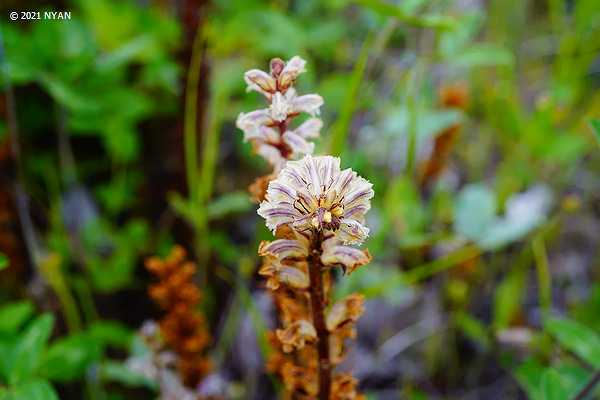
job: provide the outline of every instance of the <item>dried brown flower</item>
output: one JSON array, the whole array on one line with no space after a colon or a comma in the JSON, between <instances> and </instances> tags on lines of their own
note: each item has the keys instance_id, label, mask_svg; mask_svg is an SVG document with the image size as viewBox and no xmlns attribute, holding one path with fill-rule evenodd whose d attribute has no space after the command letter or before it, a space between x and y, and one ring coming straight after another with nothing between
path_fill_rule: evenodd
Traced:
<instances>
[{"instance_id":1,"label":"dried brown flower","mask_svg":"<svg viewBox=\"0 0 600 400\"><path fill-rule=\"evenodd\" d=\"M146 268L159 280L149 288L150 296L165 313L164 317L159 321L160 331L166 345L172 349L177 355L177 367L184 383L190 387L197 385L210 369L210 363L203 353L210 341L210 337L206 329L204 318L197 309L202 295L192 279L196 270L195 264L186 260L185 250L179 246L175 246L167 257L163 259L153 257L146 259Z\"/></svg>"}]
</instances>

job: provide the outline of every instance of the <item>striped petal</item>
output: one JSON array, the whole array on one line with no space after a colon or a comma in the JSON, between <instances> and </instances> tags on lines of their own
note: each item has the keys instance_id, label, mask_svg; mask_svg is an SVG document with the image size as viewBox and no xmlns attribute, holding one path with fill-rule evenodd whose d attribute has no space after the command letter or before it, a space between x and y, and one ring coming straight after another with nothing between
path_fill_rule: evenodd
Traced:
<instances>
[{"instance_id":1,"label":"striped petal","mask_svg":"<svg viewBox=\"0 0 600 400\"><path fill-rule=\"evenodd\" d=\"M268 125L273 122L268 109L261 109L246 113L240 113L236 121L236 126L244 132L251 131L258 129L262 125Z\"/></svg>"},{"instance_id":2,"label":"striped petal","mask_svg":"<svg viewBox=\"0 0 600 400\"><path fill-rule=\"evenodd\" d=\"M261 217L265 218L267 227L273 232L280 226L286 224L293 222L298 215L298 213L291 204L282 202L274 204L270 203L266 200L261 203L261 204L257 212Z\"/></svg>"},{"instance_id":3,"label":"striped petal","mask_svg":"<svg viewBox=\"0 0 600 400\"><path fill-rule=\"evenodd\" d=\"M314 117L314 116L319 114L320 108L323 104L323 99L320 95L314 94L309 94L301 96L295 96L291 99L290 110L291 112L296 113L304 112L309 114Z\"/></svg>"},{"instance_id":4,"label":"striped petal","mask_svg":"<svg viewBox=\"0 0 600 400\"><path fill-rule=\"evenodd\" d=\"M350 274L356 270L357 268L370 262L371 258L368 250L362 250L340 244L334 236L333 238L326 240L323 245L323 253L321 257L323 264L331 266L341 265L344 270L344 272Z\"/></svg>"},{"instance_id":5,"label":"striped petal","mask_svg":"<svg viewBox=\"0 0 600 400\"><path fill-rule=\"evenodd\" d=\"M297 155L298 154L312 154L314 150L314 143L307 142L304 138L291 131L288 131L283 134L282 138L285 143L292 149L293 154Z\"/></svg>"},{"instance_id":6,"label":"striped petal","mask_svg":"<svg viewBox=\"0 0 600 400\"><path fill-rule=\"evenodd\" d=\"M298 135L304 138L316 138L320 136L320 130L322 129L323 123L320 118L310 118L295 129L294 132Z\"/></svg>"},{"instance_id":7,"label":"striped petal","mask_svg":"<svg viewBox=\"0 0 600 400\"><path fill-rule=\"evenodd\" d=\"M343 219L340 225L339 232L339 239L345 244L360 244L367 238L369 233L369 229L363 225L358 221L354 219Z\"/></svg>"},{"instance_id":8,"label":"striped petal","mask_svg":"<svg viewBox=\"0 0 600 400\"><path fill-rule=\"evenodd\" d=\"M280 239L270 242L263 241L259 246L258 253L261 256L271 255L276 257L280 260L290 257L306 257L308 254L308 248L307 243L303 243L298 240L288 239Z\"/></svg>"},{"instance_id":9,"label":"striped petal","mask_svg":"<svg viewBox=\"0 0 600 400\"><path fill-rule=\"evenodd\" d=\"M256 91L263 94L267 96L275 92L276 88L276 82L274 78L269 74L261 70L254 69L247 71L244 75L244 79L247 84L247 91Z\"/></svg>"}]
</instances>

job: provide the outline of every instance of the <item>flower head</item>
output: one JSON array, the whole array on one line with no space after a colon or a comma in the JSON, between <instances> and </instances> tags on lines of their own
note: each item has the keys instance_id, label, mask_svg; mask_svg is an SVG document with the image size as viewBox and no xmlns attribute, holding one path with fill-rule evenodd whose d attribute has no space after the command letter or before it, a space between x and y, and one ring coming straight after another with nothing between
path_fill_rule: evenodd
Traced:
<instances>
[{"instance_id":1,"label":"flower head","mask_svg":"<svg viewBox=\"0 0 600 400\"><path fill-rule=\"evenodd\" d=\"M261 70L255 69L247 71L244 75L244 79L248 86L247 91L256 91L263 94L269 99L277 92L284 93L292 86L299 75L305 71L305 67L306 61L298 56L293 56L287 63L278 58L271 60L270 65L270 74Z\"/></svg>"},{"instance_id":2,"label":"flower head","mask_svg":"<svg viewBox=\"0 0 600 400\"><path fill-rule=\"evenodd\" d=\"M323 103L322 97L316 94L298 95L293 85L300 73L304 72L305 61L296 55L286 63L280 59L272 59L270 73L255 69L246 72L244 77L249 89L264 94L269 103L269 107L245 113L240 113L236 122L237 127L244 132L244 140L252 144L255 152L265 158L278 172L284 165L287 160L297 158L305 154L312 154L315 145L306 139L317 138L322 125L321 119L316 118ZM310 114L310 118L296 128L290 126L293 119L302 113Z\"/></svg>"},{"instance_id":3,"label":"flower head","mask_svg":"<svg viewBox=\"0 0 600 400\"><path fill-rule=\"evenodd\" d=\"M308 155L301 160L288 162L277 178L270 182L265 199L258 208L258 214L266 219L267 226L274 231L281 225L290 224L295 229L301 232L319 231L334 234L342 243L359 244L368 236L369 229L364 226L364 215L370 208L370 200L374 194L370 183L350 169L340 170L340 158L328 156L313 157Z\"/></svg>"}]
</instances>

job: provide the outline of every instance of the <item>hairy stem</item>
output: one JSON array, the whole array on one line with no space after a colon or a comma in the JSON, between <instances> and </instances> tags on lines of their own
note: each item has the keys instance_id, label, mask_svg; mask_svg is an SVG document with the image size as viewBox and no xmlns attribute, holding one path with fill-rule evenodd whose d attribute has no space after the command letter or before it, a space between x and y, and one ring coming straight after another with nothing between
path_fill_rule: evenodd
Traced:
<instances>
[{"instance_id":1,"label":"hairy stem","mask_svg":"<svg viewBox=\"0 0 600 400\"><path fill-rule=\"evenodd\" d=\"M311 247L311 256L309 269L310 285L310 293L313 324L317 333L318 362L319 378L319 393L318 398L321 400L327 400L330 398L331 384L331 370L332 368L329 355L329 333L326 327L324 314L325 302L323 279L323 266L321 260L322 244L323 238L321 232L314 232Z\"/></svg>"}]
</instances>

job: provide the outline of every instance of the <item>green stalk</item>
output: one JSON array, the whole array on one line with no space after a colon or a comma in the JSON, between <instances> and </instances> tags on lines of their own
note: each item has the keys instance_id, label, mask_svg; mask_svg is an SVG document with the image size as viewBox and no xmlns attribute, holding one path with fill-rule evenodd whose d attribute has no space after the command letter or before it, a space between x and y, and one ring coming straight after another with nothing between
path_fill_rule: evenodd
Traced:
<instances>
[{"instance_id":1,"label":"green stalk","mask_svg":"<svg viewBox=\"0 0 600 400\"><path fill-rule=\"evenodd\" d=\"M198 86L200 79L200 72L202 61L202 47L204 40L204 30L199 25L194 39L191 58L187 78L185 102L184 127L184 137L186 176L189 196L192 201L197 200L198 182L197 137L197 119Z\"/></svg>"},{"instance_id":2,"label":"green stalk","mask_svg":"<svg viewBox=\"0 0 600 400\"><path fill-rule=\"evenodd\" d=\"M468 245L450 253L444 257L416 267L405 273L403 281L409 284L414 284L427 278L451 268L463 262L467 261L480 255L483 252L475 245Z\"/></svg>"},{"instance_id":3,"label":"green stalk","mask_svg":"<svg viewBox=\"0 0 600 400\"><path fill-rule=\"evenodd\" d=\"M551 275L549 270L549 266L546 248L544 240L541 236L536 236L532 242L532 250L534 255L538 284L538 291L539 303L544 317L548 316L550 312L552 303L551 282Z\"/></svg>"},{"instance_id":4,"label":"green stalk","mask_svg":"<svg viewBox=\"0 0 600 400\"><path fill-rule=\"evenodd\" d=\"M418 106L417 101L419 94L420 84L419 80L421 75L421 65L420 61L417 61L409 76L409 80L410 84L408 90L407 100L408 122L408 137L406 162L406 170L409 177L414 178L415 174L415 163L417 147L418 121Z\"/></svg>"},{"instance_id":5,"label":"green stalk","mask_svg":"<svg viewBox=\"0 0 600 400\"><path fill-rule=\"evenodd\" d=\"M363 79L367 64L369 53L373 39L373 35L369 34L363 43L358 59L353 69L344 103L343 103L340 115L332 128L332 134L328 153L332 155L339 156L344 148L345 143L349 132L352 119L354 113L358 102L360 85Z\"/></svg>"},{"instance_id":6,"label":"green stalk","mask_svg":"<svg viewBox=\"0 0 600 400\"><path fill-rule=\"evenodd\" d=\"M75 300L66 283L62 270L60 255L50 253L43 257L38 264L43 275L57 296L64 314L67 326L70 332L81 331L82 324L76 304Z\"/></svg>"}]
</instances>

